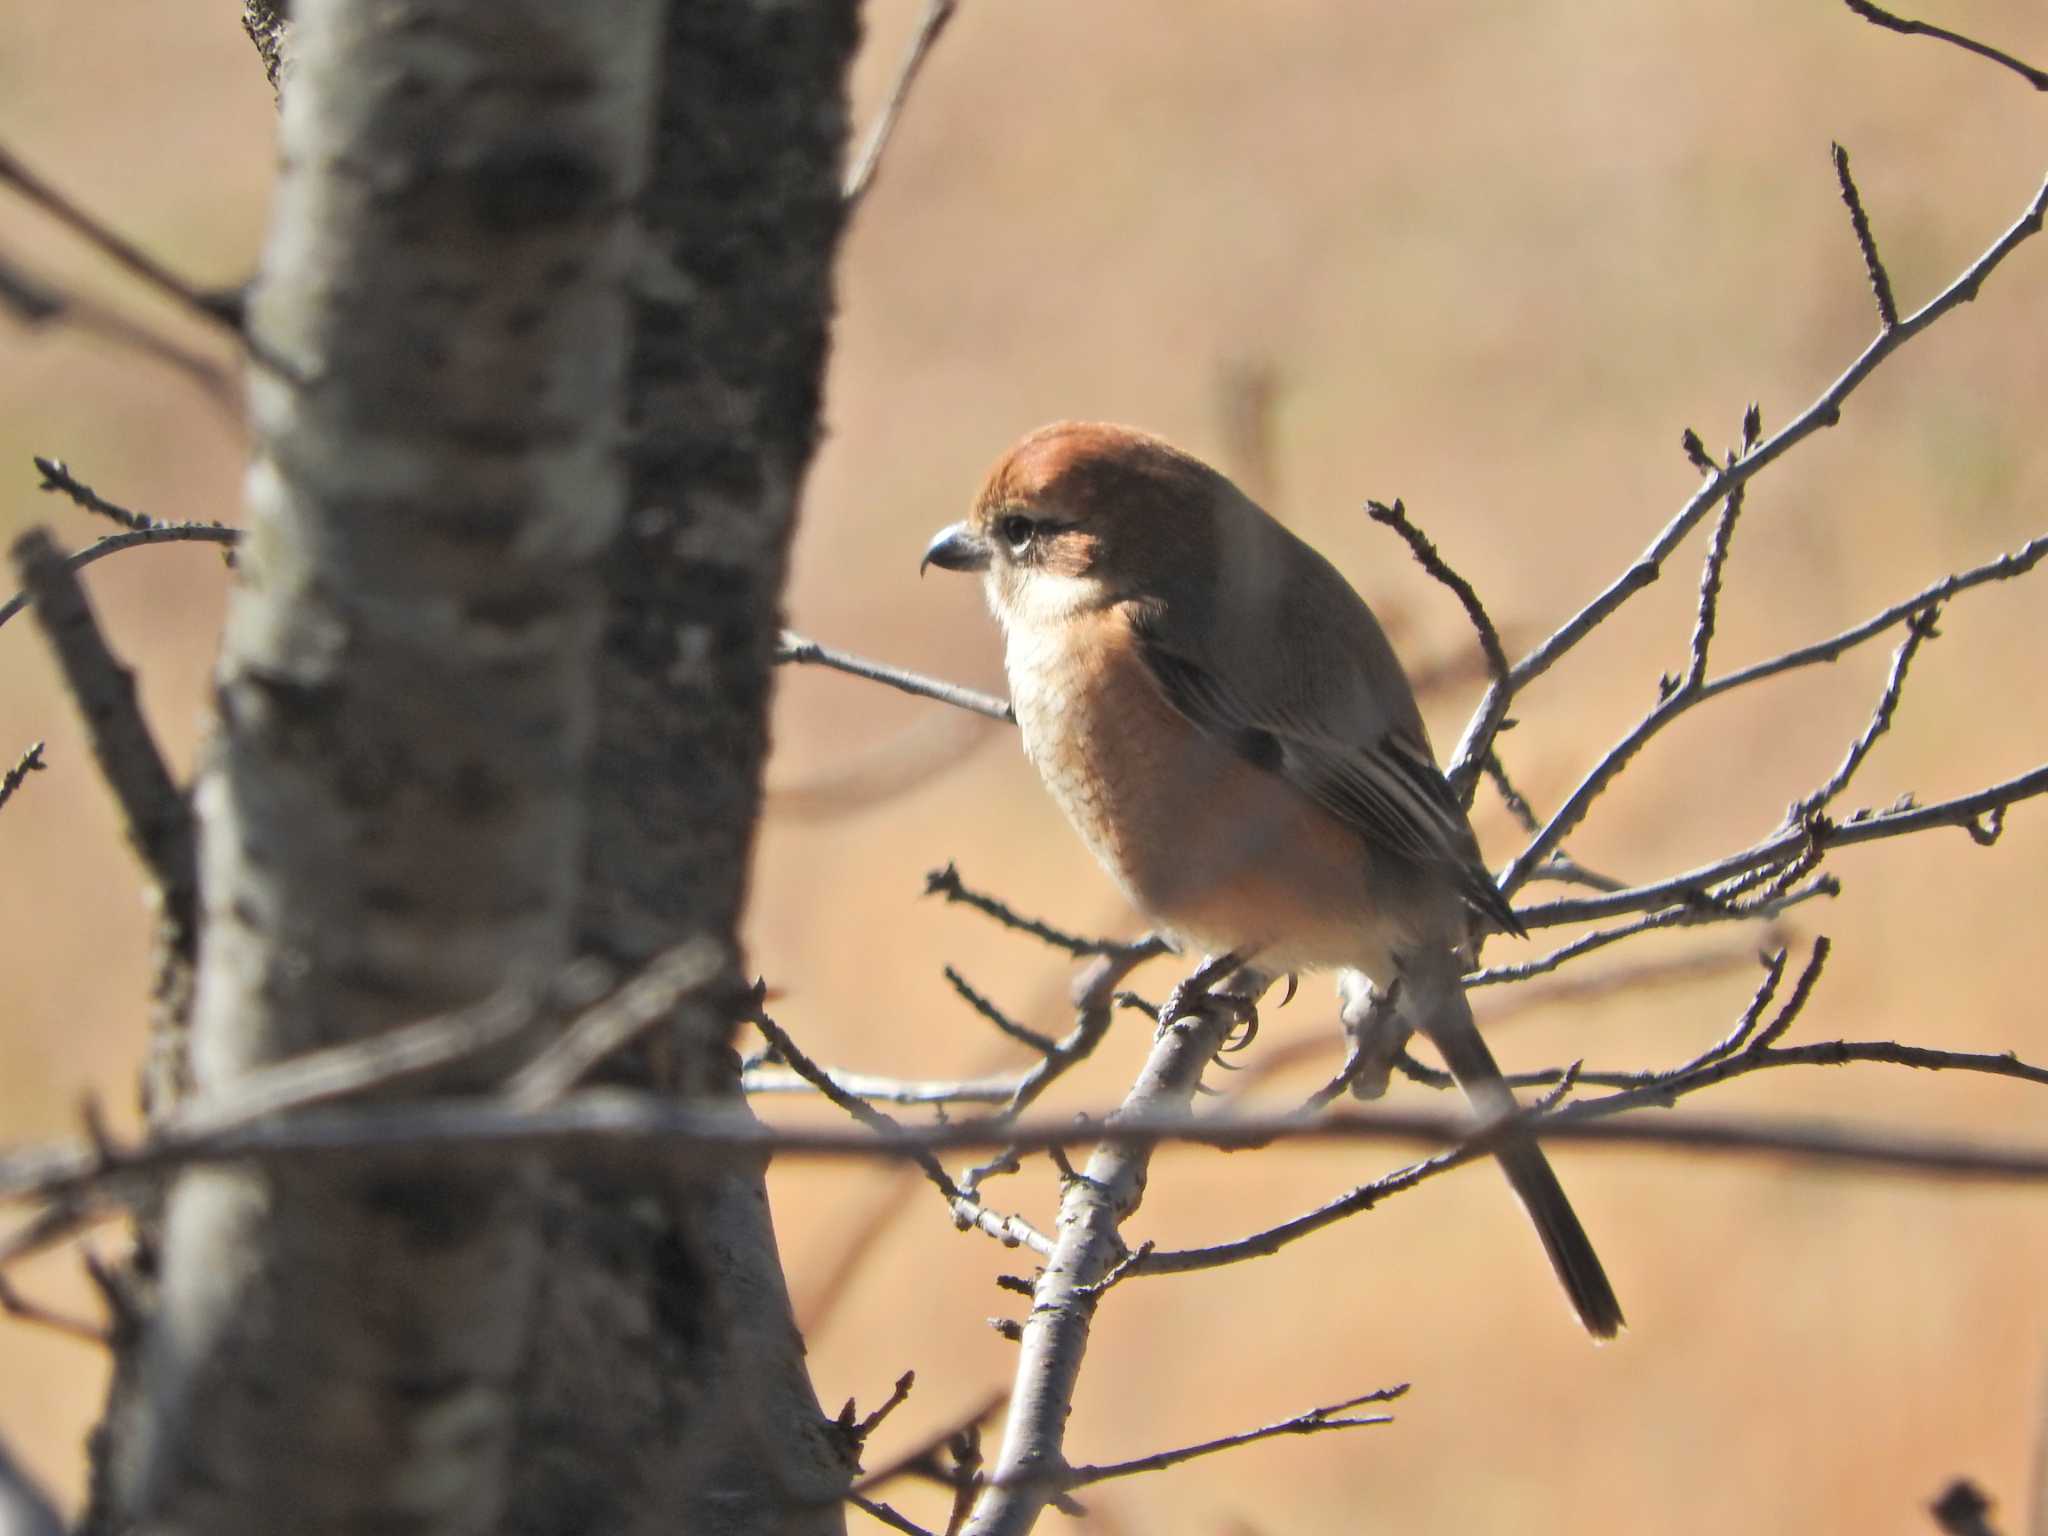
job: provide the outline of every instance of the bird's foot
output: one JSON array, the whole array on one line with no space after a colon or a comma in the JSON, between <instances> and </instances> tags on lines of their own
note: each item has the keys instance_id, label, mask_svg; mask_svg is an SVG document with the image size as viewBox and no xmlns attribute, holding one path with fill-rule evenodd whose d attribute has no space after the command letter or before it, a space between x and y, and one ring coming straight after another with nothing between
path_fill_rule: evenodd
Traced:
<instances>
[{"instance_id":1,"label":"bird's foot","mask_svg":"<svg viewBox=\"0 0 2048 1536\"><path fill-rule=\"evenodd\" d=\"M1249 967L1232 955L1213 957L1175 986L1160 1011L1156 1038L1190 1018L1224 1020L1227 1026L1217 1054L1245 1049L1257 1035L1260 1020L1258 1002L1278 978ZM1294 995L1295 979L1290 972L1281 1006Z\"/></svg>"}]
</instances>

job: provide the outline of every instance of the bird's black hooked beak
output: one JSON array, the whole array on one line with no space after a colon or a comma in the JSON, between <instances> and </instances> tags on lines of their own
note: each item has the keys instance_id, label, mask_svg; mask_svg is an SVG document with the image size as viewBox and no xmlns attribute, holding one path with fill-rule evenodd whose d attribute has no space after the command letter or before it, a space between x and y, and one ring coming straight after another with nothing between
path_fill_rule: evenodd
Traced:
<instances>
[{"instance_id":1,"label":"bird's black hooked beak","mask_svg":"<svg viewBox=\"0 0 2048 1536\"><path fill-rule=\"evenodd\" d=\"M927 546L920 563L920 576L929 565L955 571L986 571L990 562L990 548L982 537L963 522L950 525L939 532Z\"/></svg>"}]
</instances>

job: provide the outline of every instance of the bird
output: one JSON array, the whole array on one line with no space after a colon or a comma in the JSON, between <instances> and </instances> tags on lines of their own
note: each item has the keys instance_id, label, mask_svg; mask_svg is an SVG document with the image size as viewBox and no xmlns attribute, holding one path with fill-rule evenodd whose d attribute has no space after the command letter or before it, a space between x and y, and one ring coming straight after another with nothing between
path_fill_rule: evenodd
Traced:
<instances>
[{"instance_id":1,"label":"bird","mask_svg":"<svg viewBox=\"0 0 2048 1536\"><path fill-rule=\"evenodd\" d=\"M1484 865L1467 814L1438 768L1410 682L1371 609L1328 560L1203 461L1136 427L1066 420L1032 430L997 459L965 518L938 531L919 566L979 574L1003 638L1007 679L1026 754L1067 819L1134 907L1187 948L1254 964L1265 975L1332 969L1362 973L1436 1049L1483 1121L1514 1113L1519 1104L1473 1021L1461 979L1471 938L1488 927L1520 935L1521 926ZM1625 1324L1612 1284L1540 1146L1517 1140L1496 1152L1584 1328L1597 1339L1613 1338Z\"/></svg>"}]
</instances>

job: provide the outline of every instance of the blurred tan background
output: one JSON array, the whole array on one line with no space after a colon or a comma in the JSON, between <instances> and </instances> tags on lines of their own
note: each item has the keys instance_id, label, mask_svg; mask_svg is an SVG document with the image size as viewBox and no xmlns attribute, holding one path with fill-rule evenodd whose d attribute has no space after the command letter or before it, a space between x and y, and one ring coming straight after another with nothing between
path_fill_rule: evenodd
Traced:
<instances>
[{"instance_id":1,"label":"blurred tan background","mask_svg":"<svg viewBox=\"0 0 2048 1536\"><path fill-rule=\"evenodd\" d=\"M1214 4L965 6L934 58L845 251L826 444L807 496L790 620L822 641L999 688L997 641L969 582L915 579L916 555L1008 439L1055 415L1137 421L1245 473L1379 605L1413 666L1470 661L1463 617L1358 506L1400 495L1525 649L1634 557L1697 481L1676 447L1683 425L1723 447L1754 397L1770 430L1799 410L1868 342L1875 319L1826 154L1847 144L1904 308L1916 308L2015 217L2048 167L2045 109L2018 79L1944 46L1876 31L1834 4ZM1235 1272L1133 1284L1107 1301L1070 1433L1075 1459L1104 1462L1244 1427L1397 1380L1417 1383L1390 1428L1273 1444L1092 1493L1090 1528L1105 1532L1920 1530L1945 1478L1973 1475L2020 1521L2048 1354L2048 1233L2040 1193L1637 1153L1558 1158L1628 1307L1632 1333L1601 1351L1580 1337L1500 1180L1476 1169ZM969 880L1080 929L1127 932L1132 921L1058 821L1005 732L841 677L786 678L749 938L785 1023L823 1060L928 1076L1017 1062L938 977L948 959L1033 1025L1061 1029L1065 968L1039 948L918 896L924 871L956 858ZM2034 244L1855 396L1842 422L1757 482L1735 546L1718 655L1731 665L1823 633L2048 527L2048 244ZM273 109L233 7L27 0L0 51L0 142L201 282L245 276L261 240ZM0 633L0 758L47 737L51 765L0 818L0 966L9 980L0 1137L66 1132L86 1091L127 1109L141 1036L145 921L109 806L30 625ZM1793 913L1793 936L1832 935L1836 958L1797 1033L2048 1055L2037 986L2048 807L2033 804L1989 852L1955 832L1837 855L1845 895ZM1014 1353L983 1321L1022 1306L989 1282L1020 1258L953 1230L930 1192L887 1171L786 1165L773 1178L783 1243L822 1398L876 1402L905 1367L922 1383L876 1443L877 1460L947 1421L1008 1376ZM236 516L240 428L163 369L87 337L0 322L0 522L52 521L75 544L107 530L36 489L30 453L60 456L105 494L166 518ZM1877 696L1885 646L1684 721L1603 801L1575 848L1593 863L1645 878L1753 840L1833 767ZM1897 719L1845 806L1958 793L2048 759L2041 577L1952 606ZM1684 658L1699 539L1665 580L1525 699L1509 760L1548 809ZM119 556L88 579L175 760L190 765L225 583L217 554L194 546ZM1725 1031L1754 982L1746 966L1683 985L1515 1013L1494 1035L1511 1064L1672 1065ZM1180 1247L1288 1216L1401 1161L1395 1149L1166 1156L1133 1233ZM1861 1066L1754 1077L1693 1102L2015 1137L2041 1124L2039 1089ZM36 1327L0 1324L0 1424L34 1469L74 1495L101 1377L95 1352ZM216 342L4 197L0 249L225 356ZM1272 1091L1294 1094L1338 1060L1326 986L1312 979L1251 1054L1317 1045ZM1923 14L2048 61L2038 6L1927 1ZM857 88L864 120L894 69L921 0L874 0ZM1234 443L1227 401L1247 368L1276 382L1263 467ZM1129 1027L1057 1104L1099 1106L1118 1094L1145 1042ZM1613 962L1743 950L1757 935L1720 930L1652 936ZM16 1273L39 1299L89 1308L72 1251ZM1045 1222L1055 1191L1042 1161L994 1195ZM1429 701L1445 749L1478 691L1466 681ZM1480 833L1496 863L1514 848L1506 815L1482 792ZM863 1231L875 1242L843 1293L829 1279Z\"/></svg>"}]
</instances>

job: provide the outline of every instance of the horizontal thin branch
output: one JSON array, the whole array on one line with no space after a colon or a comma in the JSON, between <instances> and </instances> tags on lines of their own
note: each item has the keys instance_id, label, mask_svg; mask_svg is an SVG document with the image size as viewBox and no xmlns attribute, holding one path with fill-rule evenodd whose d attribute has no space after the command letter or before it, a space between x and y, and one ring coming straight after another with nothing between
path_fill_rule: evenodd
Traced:
<instances>
[{"instance_id":1,"label":"horizontal thin branch","mask_svg":"<svg viewBox=\"0 0 2048 1536\"><path fill-rule=\"evenodd\" d=\"M931 698L1005 723L1015 724L1015 715L1007 700L821 645L787 629L781 635L773 659L777 664L816 665L884 684L914 696Z\"/></svg>"},{"instance_id":2,"label":"horizontal thin branch","mask_svg":"<svg viewBox=\"0 0 2048 1536\"><path fill-rule=\"evenodd\" d=\"M241 530L217 524L181 523L157 523L146 529L110 536L63 558L64 568L74 573L112 554L149 545L179 542L203 542L232 547L240 541ZM0 626L31 605L34 595L25 589L0 605Z\"/></svg>"},{"instance_id":3,"label":"horizontal thin branch","mask_svg":"<svg viewBox=\"0 0 2048 1536\"><path fill-rule=\"evenodd\" d=\"M1381 1425L1393 1422L1391 1415L1340 1416L1357 1407L1396 1400L1410 1389L1406 1383L1378 1390L1341 1402L1315 1408L1281 1421L1250 1430L1118 1463L1072 1467L1060 1481L1064 1488L1071 1489L1126 1476L1166 1469L1203 1456L1286 1435L1304 1435L1333 1430Z\"/></svg>"},{"instance_id":4,"label":"horizontal thin branch","mask_svg":"<svg viewBox=\"0 0 2048 1536\"><path fill-rule=\"evenodd\" d=\"M165 1132L128 1149L75 1144L21 1148L0 1155L0 1200L57 1200L89 1193L107 1181L231 1161L403 1160L468 1153L491 1158L537 1152L585 1162L637 1164L687 1148L713 1158L755 1159L764 1154L862 1160L919 1159L939 1152L1013 1147L1021 1153L1087 1145L1188 1144L1236 1150L1276 1140L1307 1142L1392 1141L1444 1145L1463 1155L1491 1155L1508 1139L1786 1158L1823 1165L2020 1182L2048 1180L2048 1146L1930 1136L1888 1128L1753 1117L1667 1119L1636 1114L1589 1121L1559 1115L1497 1123L1476 1137L1469 1116L1441 1111L1338 1108L1310 1121L1293 1115L1165 1116L1059 1116L1031 1122L989 1117L881 1131L831 1126L769 1126L742 1115L632 1092L588 1090L536 1111L471 1099L374 1103L317 1109L195 1135Z\"/></svg>"},{"instance_id":5,"label":"horizontal thin branch","mask_svg":"<svg viewBox=\"0 0 2048 1536\"><path fill-rule=\"evenodd\" d=\"M1910 805L1887 811L1861 813L1840 822L1823 818L1783 830L1748 849L1669 879L1612 893L1567 898L1517 909L1517 917L1528 928L1597 920L1660 907L1698 897L1720 883L1754 870L1790 862L1813 841L1826 849L1881 840L1940 827L1959 827L1982 845L1996 839L2004 810L2015 803L2048 793L2048 764L1976 792L1930 805Z\"/></svg>"},{"instance_id":6,"label":"horizontal thin branch","mask_svg":"<svg viewBox=\"0 0 2048 1536\"><path fill-rule=\"evenodd\" d=\"M862 1099L899 1105L996 1104L1006 1103L1020 1086L1021 1076L1015 1073L960 1079L917 1079L859 1073L827 1067L824 1072L839 1088ZM754 1064L743 1071L741 1087L746 1094L767 1096L810 1095L820 1092L816 1086L789 1069Z\"/></svg>"},{"instance_id":7,"label":"horizontal thin branch","mask_svg":"<svg viewBox=\"0 0 2048 1536\"><path fill-rule=\"evenodd\" d=\"M1997 63L2018 74L2037 90L2048 91L2048 72L2031 66L1999 49L1943 27L1926 22L1899 17L1866 0L1843 0L1850 10L1872 24L1905 35L1921 35L1944 41Z\"/></svg>"},{"instance_id":8,"label":"horizontal thin branch","mask_svg":"<svg viewBox=\"0 0 2048 1536\"><path fill-rule=\"evenodd\" d=\"M988 916L1006 928L1026 934L1076 957L1108 956L1128 959L1133 964L1171 951L1169 944L1153 933L1131 942L1084 938L1020 914L1005 903L965 885L955 866L950 862L941 869L926 873L925 894L942 896L948 903L964 904Z\"/></svg>"}]
</instances>

